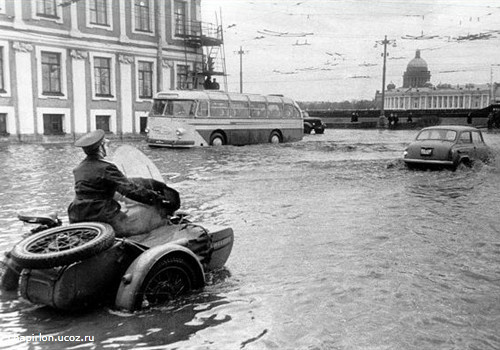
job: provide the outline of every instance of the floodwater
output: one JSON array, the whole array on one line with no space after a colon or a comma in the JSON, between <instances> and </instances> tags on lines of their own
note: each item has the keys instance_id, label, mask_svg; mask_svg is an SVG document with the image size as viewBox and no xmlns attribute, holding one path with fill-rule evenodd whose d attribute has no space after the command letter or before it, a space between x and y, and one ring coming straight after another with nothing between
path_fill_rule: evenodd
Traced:
<instances>
[{"instance_id":1,"label":"floodwater","mask_svg":"<svg viewBox=\"0 0 500 350\"><path fill-rule=\"evenodd\" d=\"M7 292L0 296L0 347L26 349L266 349L354 349L500 349L500 156L490 164L449 171L408 171L400 160L404 147L415 135L414 131L368 130L327 130L324 135L308 135L300 142L290 144L211 148L187 150L150 149L142 142L130 143L143 151L157 164L168 183L182 193L182 207L197 222L232 226L235 233L235 244L225 270L210 275L206 288L168 305L132 314L117 312L108 306L78 314L62 313L28 303ZM0 247L3 251L16 243L26 228L15 218L19 211L42 212L58 211L63 216L73 195L71 170L82 158L81 151L68 145L12 145L0 147L0 225ZM496 154L500 154L500 134L486 133L485 138ZM61 342L47 342L39 337L58 336ZM93 341L76 341L76 336L91 336Z\"/></svg>"}]
</instances>

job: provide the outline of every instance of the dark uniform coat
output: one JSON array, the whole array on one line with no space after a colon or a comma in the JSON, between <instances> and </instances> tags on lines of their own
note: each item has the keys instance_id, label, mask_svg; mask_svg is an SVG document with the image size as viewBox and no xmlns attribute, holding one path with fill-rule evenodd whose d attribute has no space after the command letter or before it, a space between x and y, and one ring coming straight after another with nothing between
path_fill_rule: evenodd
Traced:
<instances>
[{"instance_id":1,"label":"dark uniform coat","mask_svg":"<svg viewBox=\"0 0 500 350\"><path fill-rule=\"evenodd\" d=\"M155 192L133 183L113 164L102 159L100 156L92 154L87 156L73 171L75 182L75 198L68 208L69 220L72 223L86 221L90 221L111 222L114 217L120 213L120 204L113 199L116 191L124 196L141 203L149 205L155 205L163 199Z\"/></svg>"}]
</instances>

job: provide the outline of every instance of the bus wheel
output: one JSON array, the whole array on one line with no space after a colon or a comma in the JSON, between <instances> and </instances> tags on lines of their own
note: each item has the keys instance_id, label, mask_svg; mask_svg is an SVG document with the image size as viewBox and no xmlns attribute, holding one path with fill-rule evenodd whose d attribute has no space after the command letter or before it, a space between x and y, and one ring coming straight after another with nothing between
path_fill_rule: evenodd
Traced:
<instances>
[{"instance_id":1,"label":"bus wheel","mask_svg":"<svg viewBox=\"0 0 500 350\"><path fill-rule=\"evenodd\" d=\"M270 134L269 141L269 142L273 144L277 144L282 142L280 134L276 131L274 131Z\"/></svg>"},{"instance_id":2,"label":"bus wheel","mask_svg":"<svg viewBox=\"0 0 500 350\"><path fill-rule=\"evenodd\" d=\"M210 139L210 145L215 146L221 146L225 144L224 136L220 133L216 132L214 133L213 133Z\"/></svg>"}]
</instances>

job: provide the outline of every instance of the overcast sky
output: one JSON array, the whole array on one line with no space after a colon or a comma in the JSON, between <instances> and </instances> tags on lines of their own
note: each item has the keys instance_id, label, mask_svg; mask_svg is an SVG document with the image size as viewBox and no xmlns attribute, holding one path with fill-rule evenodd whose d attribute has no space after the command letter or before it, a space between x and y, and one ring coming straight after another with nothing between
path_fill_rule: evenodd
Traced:
<instances>
[{"instance_id":1,"label":"overcast sky","mask_svg":"<svg viewBox=\"0 0 500 350\"><path fill-rule=\"evenodd\" d=\"M240 45L245 52L243 56L243 92L270 94L274 93L283 94L299 101L333 101L373 99L376 91L382 88L383 45L374 46L386 36L390 40L395 41L396 46L388 46L386 85L392 81L398 87L402 85L402 77L408 63L414 57L417 49L421 49L421 57L427 62L433 84L446 83L455 84L476 83L489 83L493 71L493 81L500 82L500 66L491 66L500 63L500 0L285 0L201 0L202 13L204 22L223 23L228 89L238 93L240 64L238 52Z\"/></svg>"}]
</instances>

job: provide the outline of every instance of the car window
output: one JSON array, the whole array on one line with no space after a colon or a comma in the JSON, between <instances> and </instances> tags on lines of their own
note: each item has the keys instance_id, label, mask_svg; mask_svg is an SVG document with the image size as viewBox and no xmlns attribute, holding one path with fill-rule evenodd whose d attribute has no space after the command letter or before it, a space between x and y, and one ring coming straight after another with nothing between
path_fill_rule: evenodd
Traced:
<instances>
[{"instance_id":1,"label":"car window","mask_svg":"<svg viewBox=\"0 0 500 350\"><path fill-rule=\"evenodd\" d=\"M480 132L472 132L472 138L473 142L477 144L482 143L484 143L484 141Z\"/></svg>"},{"instance_id":2,"label":"car window","mask_svg":"<svg viewBox=\"0 0 500 350\"><path fill-rule=\"evenodd\" d=\"M430 139L431 132L429 131L431 130L423 130L425 131L421 131L417 136L416 140L426 140Z\"/></svg>"},{"instance_id":3,"label":"car window","mask_svg":"<svg viewBox=\"0 0 500 350\"><path fill-rule=\"evenodd\" d=\"M424 130L417 136L417 140L439 140L454 141L456 138L456 131L450 130L444 130L433 129L429 130Z\"/></svg>"},{"instance_id":4,"label":"car window","mask_svg":"<svg viewBox=\"0 0 500 350\"><path fill-rule=\"evenodd\" d=\"M446 131L444 139L448 141L454 141L456 138L456 133L457 135L456 131L449 130L447 131Z\"/></svg>"},{"instance_id":5,"label":"car window","mask_svg":"<svg viewBox=\"0 0 500 350\"><path fill-rule=\"evenodd\" d=\"M469 131L465 132L462 132L460 136L460 143L471 143L472 141L471 136L471 132L467 132Z\"/></svg>"}]
</instances>

